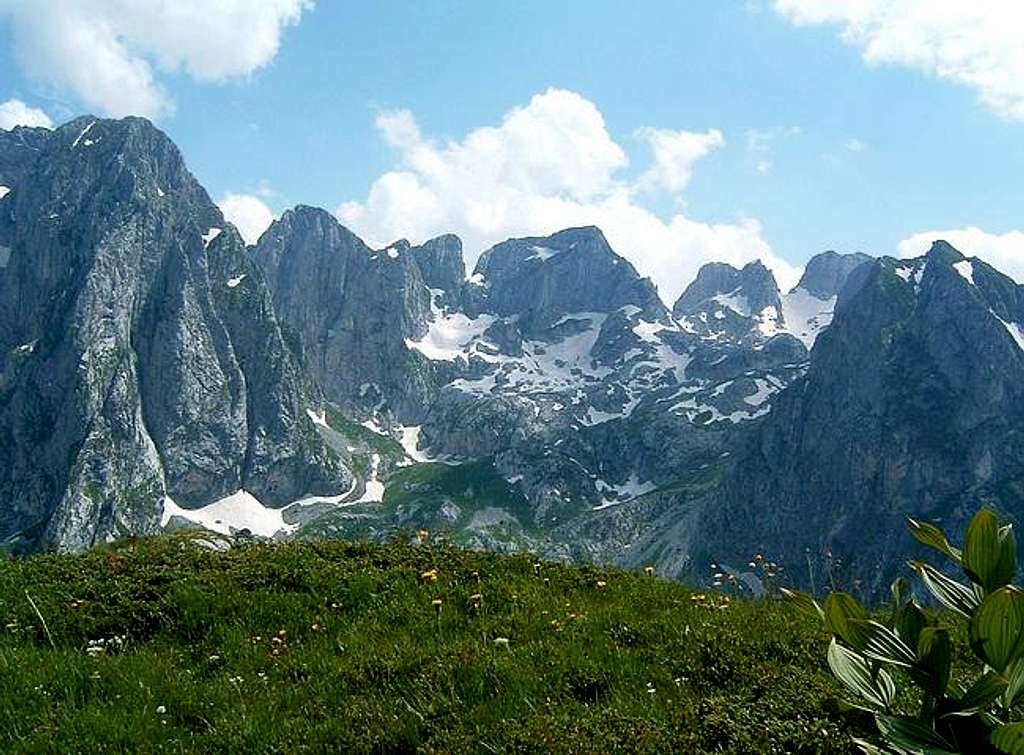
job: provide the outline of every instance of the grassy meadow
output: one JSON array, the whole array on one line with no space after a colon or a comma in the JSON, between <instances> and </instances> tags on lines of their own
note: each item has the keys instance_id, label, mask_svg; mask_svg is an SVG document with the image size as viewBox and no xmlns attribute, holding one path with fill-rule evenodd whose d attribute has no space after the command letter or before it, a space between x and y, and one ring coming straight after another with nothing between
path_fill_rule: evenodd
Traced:
<instances>
[{"instance_id":1,"label":"grassy meadow","mask_svg":"<svg viewBox=\"0 0 1024 755\"><path fill-rule=\"evenodd\" d=\"M575 567L404 541L378 545L339 542L237 545L221 551L196 534L183 534L119 543L76 556L42 555L0 564L0 752L566 752L725 752L770 753L854 752L849 736L857 714L841 711L840 690L825 664L825 631L787 604L731 599L723 594L690 590L652 575Z\"/></svg>"}]
</instances>

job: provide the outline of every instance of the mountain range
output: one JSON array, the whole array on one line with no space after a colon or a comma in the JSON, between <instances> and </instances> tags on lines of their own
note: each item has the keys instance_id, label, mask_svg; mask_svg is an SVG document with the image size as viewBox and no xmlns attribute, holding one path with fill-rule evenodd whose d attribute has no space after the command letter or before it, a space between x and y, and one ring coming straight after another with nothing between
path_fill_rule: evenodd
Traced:
<instances>
[{"instance_id":1,"label":"mountain range","mask_svg":"<svg viewBox=\"0 0 1024 755\"><path fill-rule=\"evenodd\" d=\"M402 239L374 249L324 210L301 205L287 211L249 247L192 176L173 142L144 119L103 120L86 116L53 130L20 127L0 134L0 537L11 551L83 549L104 541L184 526L276 537L390 538L398 531L426 528L469 546L636 567L653 565L665 576L703 580L727 570L757 589L752 558L776 561L801 587L854 582L875 593L901 564L909 544L901 522L905 515L941 521L955 531L981 502L1014 519L1024 512L1024 286L939 240L918 260L827 252L811 258L797 287L784 293L764 264L707 264L671 308L595 226L506 241L484 252L467 272L459 238L448 234L416 246Z\"/></svg>"}]
</instances>

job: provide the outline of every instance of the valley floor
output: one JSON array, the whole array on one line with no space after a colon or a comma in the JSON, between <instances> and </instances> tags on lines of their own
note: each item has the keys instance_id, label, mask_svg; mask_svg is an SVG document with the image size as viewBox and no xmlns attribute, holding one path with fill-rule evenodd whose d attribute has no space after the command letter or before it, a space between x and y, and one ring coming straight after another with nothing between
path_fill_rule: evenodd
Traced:
<instances>
[{"instance_id":1,"label":"valley floor","mask_svg":"<svg viewBox=\"0 0 1024 755\"><path fill-rule=\"evenodd\" d=\"M216 550L194 533L112 545L80 556L40 556L0 564L0 750L7 752L69 751L230 752L420 751L425 752L852 752L847 714L839 713L838 688L825 665L826 635L788 605L732 600L719 593L699 593L646 575L564 566L434 545L321 543L255 544Z\"/></svg>"}]
</instances>

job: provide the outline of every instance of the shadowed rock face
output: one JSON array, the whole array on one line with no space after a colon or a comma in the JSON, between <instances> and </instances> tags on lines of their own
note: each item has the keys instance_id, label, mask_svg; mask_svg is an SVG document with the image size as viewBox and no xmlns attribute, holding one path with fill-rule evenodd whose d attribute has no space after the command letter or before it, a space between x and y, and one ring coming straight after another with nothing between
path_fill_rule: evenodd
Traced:
<instances>
[{"instance_id":1,"label":"shadowed rock face","mask_svg":"<svg viewBox=\"0 0 1024 755\"><path fill-rule=\"evenodd\" d=\"M461 240L456 236L448 234L428 241L417 247L411 247L411 254L421 274L423 281L430 289L443 291L452 296L456 295L463 285L465 277L465 267Z\"/></svg>"},{"instance_id":2,"label":"shadowed rock face","mask_svg":"<svg viewBox=\"0 0 1024 755\"><path fill-rule=\"evenodd\" d=\"M482 255L475 269L475 275L487 281L485 310L500 316L517 314L542 328L565 314L579 312L611 312L625 306L637 306L649 319L663 320L667 314L652 283L640 277L630 263L613 252L601 232L592 226L565 230L548 237L512 239L497 245Z\"/></svg>"},{"instance_id":3,"label":"shadowed rock face","mask_svg":"<svg viewBox=\"0 0 1024 755\"><path fill-rule=\"evenodd\" d=\"M152 533L159 525L164 494L186 507L200 506L243 487L275 506L307 493L336 493L349 479L339 459L323 445L304 410L319 401L279 326L259 268L248 261L242 241L187 170L175 146L146 120L131 118L113 122L85 116L51 132L16 130L0 137L0 183L12 189L0 202L0 247L6 249L0 279L0 536L73 550L116 535ZM26 136L35 157L27 155L14 137Z\"/></svg>"},{"instance_id":4,"label":"shadowed rock face","mask_svg":"<svg viewBox=\"0 0 1024 755\"><path fill-rule=\"evenodd\" d=\"M937 242L925 257L914 260L877 259L858 268L841 293L834 321L815 344L808 373L778 395L770 414L739 453L696 531L704 555L742 564L758 551L799 570L790 577L808 583L807 556L822 587L826 552L843 561L843 580L862 579L867 590L882 591L913 547L903 522L905 515L941 520L955 532L981 503L993 504L1014 518L1024 515L1024 445L1019 441L1024 414L1024 288L976 258L968 260L945 242Z\"/></svg>"},{"instance_id":5,"label":"shadowed rock face","mask_svg":"<svg viewBox=\"0 0 1024 755\"><path fill-rule=\"evenodd\" d=\"M717 296L735 295L743 298L747 312L752 314L761 312L767 307L775 307L777 311L781 311L781 305L778 286L772 273L758 260L738 269L724 263L710 263L701 267L696 278L679 298L673 308L673 314L677 317L693 314L698 311L703 304Z\"/></svg>"},{"instance_id":6,"label":"shadowed rock face","mask_svg":"<svg viewBox=\"0 0 1024 755\"><path fill-rule=\"evenodd\" d=\"M405 343L424 334L431 316L432 287L451 297L457 294L464 277L460 243L454 236L440 237L420 247L410 247L408 242L397 242L383 250L372 250L324 210L302 206L288 211L270 227L251 252L251 258L264 270L278 314L301 335L311 372L330 400L361 416L384 403L405 420L421 418L437 390L436 368Z\"/></svg>"}]
</instances>

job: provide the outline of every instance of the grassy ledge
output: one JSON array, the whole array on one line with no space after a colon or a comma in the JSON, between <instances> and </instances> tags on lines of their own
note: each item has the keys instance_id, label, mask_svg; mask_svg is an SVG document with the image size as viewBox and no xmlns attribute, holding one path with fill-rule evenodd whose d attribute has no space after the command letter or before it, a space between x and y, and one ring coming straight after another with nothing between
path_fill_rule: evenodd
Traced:
<instances>
[{"instance_id":1,"label":"grassy ledge","mask_svg":"<svg viewBox=\"0 0 1024 755\"><path fill-rule=\"evenodd\" d=\"M731 600L642 575L561 565L432 545L325 543L253 544L219 551L204 547L201 535L181 534L114 545L77 556L44 555L0 564L0 747L5 752L71 751L270 752L376 751L465 752L851 752L848 715L839 711L839 688L823 662L828 636L789 605Z\"/></svg>"}]
</instances>

